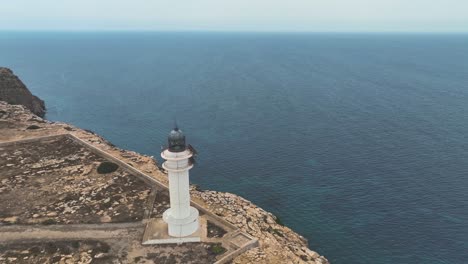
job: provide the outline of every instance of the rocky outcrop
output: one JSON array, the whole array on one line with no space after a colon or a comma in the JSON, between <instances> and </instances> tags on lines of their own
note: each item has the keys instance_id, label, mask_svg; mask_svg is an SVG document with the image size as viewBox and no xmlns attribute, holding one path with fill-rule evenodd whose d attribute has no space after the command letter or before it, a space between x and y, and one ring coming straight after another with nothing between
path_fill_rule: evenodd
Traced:
<instances>
[{"instance_id":1,"label":"rocky outcrop","mask_svg":"<svg viewBox=\"0 0 468 264\"><path fill-rule=\"evenodd\" d=\"M22 105L28 108L32 112L40 117L44 117L45 113L45 106L44 101L33 95L18 77L8 68L0 67L0 101L4 101L10 104L18 105Z\"/></svg>"}]
</instances>

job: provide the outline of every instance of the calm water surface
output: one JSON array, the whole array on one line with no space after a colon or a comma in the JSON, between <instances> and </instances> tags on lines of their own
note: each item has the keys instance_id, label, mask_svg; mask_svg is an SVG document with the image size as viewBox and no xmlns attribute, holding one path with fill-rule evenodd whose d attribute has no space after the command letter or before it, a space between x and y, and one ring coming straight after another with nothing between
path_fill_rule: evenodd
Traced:
<instances>
[{"instance_id":1,"label":"calm water surface","mask_svg":"<svg viewBox=\"0 0 468 264\"><path fill-rule=\"evenodd\" d=\"M276 214L289 226L309 239L311 248L323 254L336 264L371 263L468 263L468 35L401 35L169 33L25 33L3 32L0 36L0 65L11 67L34 93L46 101L48 119L68 122L97 132L119 146L157 157L175 118L199 153L199 162L190 179L204 188L237 193Z\"/></svg>"}]
</instances>

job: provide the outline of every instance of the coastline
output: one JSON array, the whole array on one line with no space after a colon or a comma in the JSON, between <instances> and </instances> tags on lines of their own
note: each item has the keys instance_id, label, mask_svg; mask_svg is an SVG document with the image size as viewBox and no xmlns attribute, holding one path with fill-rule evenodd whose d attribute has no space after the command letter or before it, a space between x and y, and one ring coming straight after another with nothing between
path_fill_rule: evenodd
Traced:
<instances>
[{"instance_id":1,"label":"coastline","mask_svg":"<svg viewBox=\"0 0 468 264\"><path fill-rule=\"evenodd\" d=\"M308 248L307 240L289 228L280 224L275 216L245 199L234 194L199 189L192 184L191 189L192 199L206 209L220 217L236 227L259 240L259 246L244 253L234 259L232 263L308 263L325 264L329 263L326 258ZM4 124L1 128L0 142L5 142L35 137L65 134L70 134L101 150L106 152L151 176L164 184L168 184L167 177L160 169L156 161L151 157L132 151L120 149L100 136L91 131L87 131L66 123L49 121L36 116L23 106L19 105L11 105L0 101L0 120Z\"/></svg>"},{"instance_id":2,"label":"coastline","mask_svg":"<svg viewBox=\"0 0 468 264\"><path fill-rule=\"evenodd\" d=\"M43 101L32 94L17 76L9 68L1 68L0 76L3 81L0 86L0 91L7 102L0 100L0 143L4 145L13 142L26 141L65 135L69 135L87 146L95 149L112 160L129 166L155 182L163 185L167 188L169 179L154 158L132 151L118 148L103 137L89 130L85 130L66 123L49 121L41 117L45 115L45 105ZM190 185L190 195L193 202L201 209L209 214L215 215L230 225L258 240L258 246L249 246L250 250L242 253L233 259L231 263L304 263L329 264L328 260L314 251L310 250L306 239L281 223L277 217L243 198L234 194L201 189L195 185ZM11 221L7 218L16 218L13 222L17 222L18 216L11 216L6 218L0 218L0 223ZM37 104L29 102L41 102L41 109L37 112ZM5 179L5 184L9 180ZM2 187L0 193L4 191Z\"/></svg>"}]
</instances>

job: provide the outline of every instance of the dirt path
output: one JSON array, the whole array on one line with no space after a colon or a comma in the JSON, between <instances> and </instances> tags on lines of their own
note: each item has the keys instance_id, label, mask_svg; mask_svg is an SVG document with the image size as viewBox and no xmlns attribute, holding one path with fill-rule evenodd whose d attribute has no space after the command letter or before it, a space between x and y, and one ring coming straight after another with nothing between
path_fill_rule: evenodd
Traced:
<instances>
[{"instance_id":1,"label":"dirt path","mask_svg":"<svg viewBox=\"0 0 468 264\"><path fill-rule=\"evenodd\" d=\"M0 227L0 242L24 241L39 240L64 240L87 239L101 239L123 237L128 237L138 231L143 229L146 226L140 222L138 223L104 224L63 225L47 226L6 226Z\"/></svg>"}]
</instances>

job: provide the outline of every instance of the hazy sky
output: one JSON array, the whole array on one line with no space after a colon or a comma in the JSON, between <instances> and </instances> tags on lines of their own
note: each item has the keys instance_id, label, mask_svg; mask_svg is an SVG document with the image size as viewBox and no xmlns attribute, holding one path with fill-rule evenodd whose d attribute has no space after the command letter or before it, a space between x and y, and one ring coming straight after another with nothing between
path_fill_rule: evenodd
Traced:
<instances>
[{"instance_id":1,"label":"hazy sky","mask_svg":"<svg viewBox=\"0 0 468 264\"><path fill-rule=\"evenodd\" d=\"M468 31L468 0L186 0L182 1L178 0L0 0L0 29L43 30L116 30L120 29L131 30L226 30L249 31L464 31Z\"/></svg>"}]
</instances>

